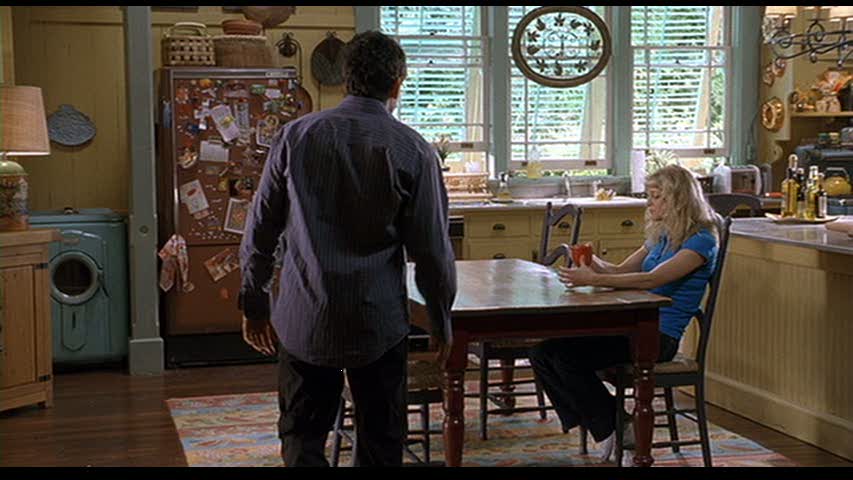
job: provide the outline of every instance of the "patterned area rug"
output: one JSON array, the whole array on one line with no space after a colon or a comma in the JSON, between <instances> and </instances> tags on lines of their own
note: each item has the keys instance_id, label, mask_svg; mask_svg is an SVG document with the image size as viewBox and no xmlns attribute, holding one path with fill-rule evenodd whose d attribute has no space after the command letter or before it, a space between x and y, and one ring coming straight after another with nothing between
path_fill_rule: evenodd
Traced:
<instances>
[{"instance_id":1,"label":"patterned area rug","mask_svg":"<svg viewBox=\"0 0 853 480\"><path fill-rule=\"evenodd\" d=\"M280 443L277 434L278 406L276 393L252 394L175 399L167 401L189 466L219 467L281 466ZM579 435L576 428L568 434L563 434L555 412L549 412L548 419L542 422L536 413L519 414L508 417L489 417L489 441L479 440L478 401L468 397L465 408L466 428L463 466L503 467L614 466L601 463L591 437L589 455L579 455ZM750 467L755 466L797 466L792 461L749 440L709 423L714 466ZM675 454L669 449L654 449L655 466L702 466L701 449L696 447L682 447L680 454ZM698 439L697 426L691 421L678 417L680 439ZM436 434L432 441L432 461L442 461L442 437ZM440 404L431 407L431 420L434 428L440 428L443 417ZM668 441L668 429L656 429L655 441ZM341 453L341 465L349 465L349 451ZM418 417L410 416L412 430L417 428ZM519 401L523 404L533 403L534 398ZM326 453L331 451L331 434ZM411 449L420 456L419 446ZM663 410L662 404L655 409ZM475 387L466 390L477 391Z\"/></svg>"}]
</instances>

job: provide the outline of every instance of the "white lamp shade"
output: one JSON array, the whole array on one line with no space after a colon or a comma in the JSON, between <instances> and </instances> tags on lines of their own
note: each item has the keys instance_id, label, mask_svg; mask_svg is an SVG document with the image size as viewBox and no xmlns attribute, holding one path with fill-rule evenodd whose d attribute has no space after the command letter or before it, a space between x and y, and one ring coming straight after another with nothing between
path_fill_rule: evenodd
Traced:
<instances>
[{"instance_id":1,"label":"white lamp shade","mask_svg":"<svg viewBox=\"0 0 853 480\"><path fill-rule=\"evenodd\" d=\"M797 14L797 6L767 6L765 10L765 16L770 17L795 17Z\"/></svg>"},{"instance_id":2,"label":"white lamp shade","mask_svg":"<svg viewBox=\"0 0 853 480\"><path fill-rule=\"evenodd\" d=\"M830 19L845 20L853 17L853 6L832 6L830 9Z\"/></svg>"}]
</instances>

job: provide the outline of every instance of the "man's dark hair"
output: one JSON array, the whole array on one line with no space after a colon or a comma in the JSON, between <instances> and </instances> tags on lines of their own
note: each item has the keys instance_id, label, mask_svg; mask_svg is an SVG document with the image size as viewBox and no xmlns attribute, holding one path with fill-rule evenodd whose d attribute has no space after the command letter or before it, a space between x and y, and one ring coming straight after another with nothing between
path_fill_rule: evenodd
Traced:
<instances>
[{"instance_id":1,"label":"man's dark hair","mask_svg":"<svg viewBox=\"0 0 853 480\"><path fill-rule=\"evenodd\" d=\"M344 75L348 95L374 98L383 102L387 100L396 81L406 76L406 56L399 44L391 38L377 31L368 31L356 35L346 46L345 52Z\"/></svg>"}]
</instances>

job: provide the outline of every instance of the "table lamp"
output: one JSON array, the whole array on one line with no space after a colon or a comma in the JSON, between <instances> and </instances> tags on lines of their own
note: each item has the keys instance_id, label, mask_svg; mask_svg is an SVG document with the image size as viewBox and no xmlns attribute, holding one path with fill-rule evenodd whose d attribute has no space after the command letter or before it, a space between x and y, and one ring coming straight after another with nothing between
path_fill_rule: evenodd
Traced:
<instances>
[{"instance_id":1,"label":"table lamp","mask_svg":"<svg viewBox=\"0 0 853 480\"><path fill-rule=\"evenodd\" d=\"M14 86L0 85L0 231L20 231L28 229L28 210L27 203L28 187L26 179L27 175L22 166L8 158L20 156L44 156L50 154L50 148L41 88L28 86Z\"/></svg>"}]
</instances>

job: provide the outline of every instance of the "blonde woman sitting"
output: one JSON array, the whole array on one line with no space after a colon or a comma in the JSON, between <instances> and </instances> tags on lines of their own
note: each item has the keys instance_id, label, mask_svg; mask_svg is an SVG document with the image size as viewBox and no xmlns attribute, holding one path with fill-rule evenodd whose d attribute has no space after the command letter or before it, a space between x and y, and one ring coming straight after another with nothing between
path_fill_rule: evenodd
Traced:
<instances>
[{"instance_id":1,"label":"blonde woman sitting","mask_svg":"<svg viewBox=\"0 0 853 480\"><path fill-rule=\"evenodd\" d=\"M559 275L562 282L576 286L597 286L624 289L643 289L673 299L673 305L660 309L660 350L658 362L669 361L675 356L684 330L697 311L713 273L718 249L718 236L715 213L705 200L699 183L687 169L673 165L661 169L647 179L646 243L618 266L594 257L592 265L571 269L560 267ZM579 425L585 426L602 446L603 460L608 462L614 449L616 402L597 375L596 371L632 361L628 337L575 337L543 341L531 350L530 358L534 370L557 412L565 431ZM630 448L634 438L632 422L626 421L625 445Z\"/></svg>"}]
</instances>

